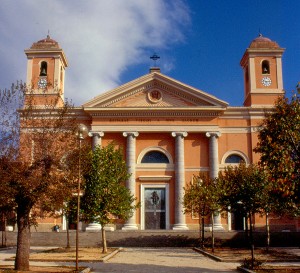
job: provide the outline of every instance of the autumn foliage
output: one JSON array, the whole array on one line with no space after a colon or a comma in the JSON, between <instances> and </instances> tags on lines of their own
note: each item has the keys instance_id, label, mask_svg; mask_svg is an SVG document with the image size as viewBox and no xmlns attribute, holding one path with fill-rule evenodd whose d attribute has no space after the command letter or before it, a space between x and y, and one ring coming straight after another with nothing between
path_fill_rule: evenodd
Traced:
<instances>
[{"instance_id":1,"label":"autumn foliage","mask_svg":"<svg viewBox=\"0 0 300 273\"><path fill-rule=\"evenodd\" d=\"M282 213L289 213L295 215L300 214L299 204L300 198L300 127L300 99L299 95L294 95L290 100L287 98L280 98L276 104L273 112L266 114L266 117L263 122L262 128L259 133L259 141L258 145L255 149L255 151L261 154L260 165L267 170L270 178L274 186L273 194L277 196L279 203L277 210Z\"/></svg>"},{"instance_id":2,"label":"autumn foliage","mask_svg":"<svg viewBox=\"0 0 300 273\"><path fill-rule=\"evenodd\" d=\"M17 251L15 261L15 270L29 270L30 227L35 224L37 219L59 210L66 197L72 193L74 180L68 178L68 170L63 170L62 157L75 146L74 127L76 123L71 113L72 107L66 101L62 107L57 107L56 101L47 101L43 107L36 107L35 102L35 93L22 84L17 84L9 90L0 90L0 109L1 113L0 126L0 192L0 210L9 210L17 214L17 227L18 231L17 244Z\"/></svg>"}]
</instances>

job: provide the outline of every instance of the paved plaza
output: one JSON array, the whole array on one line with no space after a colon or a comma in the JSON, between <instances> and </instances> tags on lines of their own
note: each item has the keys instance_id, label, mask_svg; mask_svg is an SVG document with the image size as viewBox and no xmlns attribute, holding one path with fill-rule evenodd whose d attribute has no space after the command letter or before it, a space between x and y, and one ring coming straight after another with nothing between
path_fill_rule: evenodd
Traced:
<instances>
[{"instance_id":1,"label":"paved plaza","mask_svg":"<svg viewBox=\"0 0 300 273\"><path fill-rule=\"evenodd\" d=\"M236 268L240 264L234 263L223 263L214 261L194 251L190 248L125 248L116 255L103 264L103 262L87 263L80 263L80 266L85 266L91 268L91 272L105 272L128 273L132 272L141 273L153 273L157 272L162 273L177 273L181 272L188 273L200 272L205 273L224 272L237 272ZM0 251L0 264L3 265L13 264L13 261L3 261L7 258L9 258L15 255L15 249L9 249ZM64 265L72 265L72 263L66 262L67 263L41 262L30 262L31 265L47 265L51 266ZM34 247L34 251L41 250L43 249Z\"/></svg>"},{"instance_id":2,"label":"paved plaza","mask_svg":"<svg viewBox=\"0 0 300 273\"><path fill-rule=\"evenodd\" d=\"M91 268L91 272L98 273L102 272L107 273L153 273L157 272L162 273L216 273L220 272L224 273L231 272L238 272L236 267L241 264L230 262L218 262L206 257L190 248L181 248L167 247L163 248L145 247L127 247L129 248L124 248L116 255L105 262L99 262L79 263L81 267ZM0 265L13 265L14 261L5 259L11 258L15 256L16 248L9 248L0 250ZM30 265L43 266L74 266L75 262L32 262L31 260ZM294 254L300 257L300 248L285 248L285 250ZM300 261L286 263L280 261L279 265L292 266L300 266ZM32 252L42 251L54 247L31 247Z\"/></svg>"},{"instance_id":3,"label":"paved plaza","mask_svg":"<svg viewBox=\"0 0 300 273\"><path fill-rule=\"evenodd\" d=\"M181 272L188 273L203 272L201 273L228 272L237 272L236 268L240 264L234 263L222 263L214 261L194 251L190 248L126 248L107 262L102 264L98 263L90 266L93 266L92 272L121 272L152 273L156 272L163 273L177 273Z\"/></svg>"}]
</instances>

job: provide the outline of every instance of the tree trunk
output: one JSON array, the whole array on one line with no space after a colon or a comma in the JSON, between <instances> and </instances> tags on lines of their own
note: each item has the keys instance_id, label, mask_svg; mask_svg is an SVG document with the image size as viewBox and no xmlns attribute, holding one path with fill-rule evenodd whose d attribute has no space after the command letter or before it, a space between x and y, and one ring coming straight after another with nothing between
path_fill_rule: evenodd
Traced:
<instances>
[{"instance_id":1,"label":"tree trunk","mask_svg":"<svg viewBox=\"0 0 300 273\"><path fill-rule=\"evenodd\" d=\"M67 246L65 247L70 248L70 241L69 226L69 220L67 216L66 219L67 217L66 224L67 238Z\"/></svg>"},{"instance_id":2,"label":"tree trunk","mask_svg":"<svg viewBox=\"0 0 300 273\"><path fill-rule=\"evenodd\" d=\"M214 237L214 213L213 211L211 215L212 229L212 252L214 253L215 238Z\"/></svg>"},{"instance_id":3,"label":"tree trunk","mask_svg":"<svg viewBox=\"0 0 300 273\"><path fill-rule=\"evenodd\" d=\"M103 250L102 248L102 253L107 253L107 248L106 233L104 227L103 223L102 225L101 223L102 239L102 244Z\"/></svg>"},{"instance_id":4,"label":"tree trunk","mask_svg":"<svg viewBox=\"0 0 300 273\"><path fill-rule=\"evenodd\" d=\"M7 219L5 216L4 221L4 245L6 248L7 244L7 234L6 230L7 224Z\"/></svg>"},{"instance_id":5,"label":"tree trunk","mask_svg":"<svg viewBox=\"0 0 300 273\"><path fill-rule=\"evenodd\" d=\"M270 243L270 232L269 217L267 212L266 214L266 226L267 240L266 244L267 244L266 248L267 252L269 251Z\"/></svg>"},{"instance_id":6,"label":"tree trunk","mask_svg":"<svg viewBox=\"0 0 300 273\"><path fill-rule=\"evenodd\" d=\"M202 230L202 237L201 248L204 249L204 241L205 237L204 232L204 217L202 216L201 220L202 224L201 222Z\"/></svg>"},{"instance_id":7,"label":"tree trunk","mask_svg":"<svg viewBox=\"0 0 300 273\"><path fill-rule=\"evenodd\" d=\"M17 248L15 260L15 270L22 270L24 271L29 270L29 266L30 244L30 236L31 238L30 229L30 223L29 221L30 209L22 204L18 206L17 211L17 225L18 229L17 242Z\"/></svg>"},{"instance_id":8,"label":"tree trunk","mask_svg":"<svg viewBox=\"0 0 300 273\"><path fill-rule=\"evenodd\" d=\"M202 231L201 218L199 213L199 221L198 219L199 225L199 244L201 248L202 236Z\"/></svg>"},{"instance_id":9,"label":"tree trunk","mask_svg":"<svg viewBox=\"0 0 300 273\"><path fill-rule=\"evenodd\" d=\"M249 217L250 233L250 238L251 254L251 269L254 269L254 247L253 232L252 219L252 215L249 211Z\"/></svg>"},{"instance_id":10,"label":"tree trunk","mask_svg":"<svg viewBox=\"0 0 300 273\"><path fill-rule=\"evenodd\" d=\"M7 246L7 242L6 227L6 223L7 223L5 214L3 212L2 214L3 229L2 232L2 247L6 247Z\"/></svg>"},{"instance_id":11,"label":"tree trunk","mask_svg":"<svg viewBox=\"0 0 300 273\"><path fill-rule=\"evenodd\" d=\"M249 244L250 239L249 238L249 231L248 220L248 216L246 212L245 214L245 239L247 244Z\"/></svg>"}]
</instances>

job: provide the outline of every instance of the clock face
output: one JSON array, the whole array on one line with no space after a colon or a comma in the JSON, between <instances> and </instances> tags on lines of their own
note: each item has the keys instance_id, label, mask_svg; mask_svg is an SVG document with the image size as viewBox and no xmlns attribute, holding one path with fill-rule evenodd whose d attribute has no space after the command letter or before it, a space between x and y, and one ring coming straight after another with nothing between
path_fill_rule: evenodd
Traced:
<instances>
[{"instance_id":1,"label":"clock face","mask_svg":"<svg viewBox=\"0 0 300 273\"><path fill-rule=\"evenodd\" d=\"M47 79L43 78L42 78L40 79L39 79L38 83L38 87L41 88L46 88L47 86Z\"/></svg>"},{"instance_id":2,"label":"clock face","mask_svg":"<svg viewBox=\"0 0 300 273\"><path fill-rule=\"evenodd\" d=\"M270 86L272 82L270 78L268 77L263 77L262 80L262 84L265 86Z\"/></svg>"}]
</instances>

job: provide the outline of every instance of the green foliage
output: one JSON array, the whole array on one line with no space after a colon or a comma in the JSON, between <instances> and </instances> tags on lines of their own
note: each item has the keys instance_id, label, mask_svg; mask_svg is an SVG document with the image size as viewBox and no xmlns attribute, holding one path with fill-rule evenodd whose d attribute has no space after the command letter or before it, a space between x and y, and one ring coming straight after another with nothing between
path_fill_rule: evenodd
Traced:
<instances>
[{"instance_id":1,"label":"green foliage","mask_svg":"<svg viewBox=\"0 0 300 273\"><path fill-rule=\"evenodd\" d=\"M299 179L300 181L300 99L299 95L294 95L289 101L288 98L281 98L277 101L273 112L267 114L263 122L263 127L258 136L259 140L258 146L255 148L255 152L261 153L260 165L267 170L268 170L270 178L274 186L273 193L279 201L277 211L283 212L287 212L291 211L295 214L300 214L299 202L300 194Z\"/></svg>"},{"instance_id":2,"label":"green foliage","mask_svg":"<svg viewBox=\"0 0 300 273\"><path fill-rule=\"evenodd\" d=\"M194 176L191 182L184 188L185 192L184 196L183 203L185 209L184 213L196 213L200 217L204 217L210 214L218 208L217 200L218 196L218 191L213 179L208 178L206 175L201 174L198 176Z\"/></svg>"},{"instance_id":3,"label":"green foliage","mask_svg":"<svg viewBox=\"0 0 300 273\"><path fill-rule=\"evenodd\" d=\"M246 214L252 215L256 213L265 213L265 211L270 209L270 184L265 171L254 164L247 166L243 163L233 167L231 166L227 167L224 172L220 172L219 175L217 184L219 189L219 200L220 204L224 210L236 211L241 210Z\"/></svg>"},{"instance_id":4,"label":"green foliage","mask_svg":"<svg viewBox=\"0 0 300 273\"><path fill-rule=\"evenodd\" d=\"M246 166L246 163L242 163L234 167L230 166L226 168L224 172L219 172L218 183L220 196L219 197L219 201L224 210L234 211L238 211L243 213L246 219L249 219L250 231L251 259L251 267L254 263L254 245L253 236L252 217L257 213L263 214L272 210L272 204L270 196L270 184L266 172L254 164Z\"/></svg>"},{"instance_id":5,"label":"green foliage","mask_svg":"<svg viewBox=\"0 0 300 273\"><path fill-rule=\"evenodd\" d=\"M210 179L206 174L199 174L198 176L194 176L191 182L187 186L184 190L185 191L183 201L184 209L185 207L184 213L189 213L199 217L200 244L201 248L204 248L204 218L209 215L213 216L214 212L219 209L218 200L218 187L217 187L214 179ZM214 238L212 233L212 249L214 249Z\"/></svg>"},{"instance_id":6,"label":"green foliage","mask_svg":"<svg viewBox=\"0 0 300 273\"><path fill-rule=\"evenodd\" d=\"M133 211L137 207L134 203L135 199L130 190L125 187L124 183L130 176L128 172L126 164L123 158L123 154L120 148L116 149L112 143L107 146L102 148L98 146L95 150L91 152L89 160L90 164L84 175L85 182L84 187L84 195L82 198L82 208L85 221L97 222L104 226L111 222L116 217L120 219L127 220L132 215Z\"/></svg>"}]
</instances>

